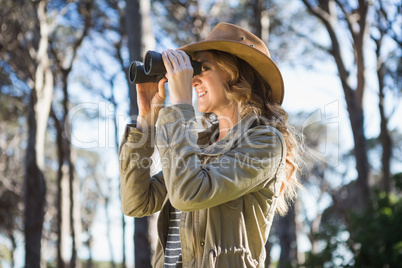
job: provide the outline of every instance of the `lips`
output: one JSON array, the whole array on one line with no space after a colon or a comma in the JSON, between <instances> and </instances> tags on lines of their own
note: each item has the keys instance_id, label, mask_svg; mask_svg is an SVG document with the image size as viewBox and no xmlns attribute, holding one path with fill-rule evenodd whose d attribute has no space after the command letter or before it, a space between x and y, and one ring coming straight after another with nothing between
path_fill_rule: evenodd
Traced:
<instances>
[{"instance_id":1,"label":"lips","mask_svg":"<svg viewBox=\"0 0 402 268\"><path fill-rule=\"evenodd\" d=\"M204 97L207 93L206 91L201 91L197 92L198 94L198 98L200 98Z\"/></svg>"}]
</instances>

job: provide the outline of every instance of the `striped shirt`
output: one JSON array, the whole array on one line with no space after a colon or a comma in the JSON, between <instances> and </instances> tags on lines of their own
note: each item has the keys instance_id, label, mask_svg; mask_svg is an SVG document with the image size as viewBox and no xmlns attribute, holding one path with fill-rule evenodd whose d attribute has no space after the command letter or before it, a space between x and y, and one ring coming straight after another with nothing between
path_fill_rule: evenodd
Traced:
<instances>
[{"instance_id":1,"label":"striped shirt","mask_svg":"<svg viewBox=\"0 0 402 268\"><path fill-rule=\"evenodd\" d=\"M180 242L179 227L180 223L181 211L177 210L172 205L170 209L169 224L168 234L165 252L164 264L164 268L181 268L182 266L181 244Z\"/></svg>"}]
</instances>

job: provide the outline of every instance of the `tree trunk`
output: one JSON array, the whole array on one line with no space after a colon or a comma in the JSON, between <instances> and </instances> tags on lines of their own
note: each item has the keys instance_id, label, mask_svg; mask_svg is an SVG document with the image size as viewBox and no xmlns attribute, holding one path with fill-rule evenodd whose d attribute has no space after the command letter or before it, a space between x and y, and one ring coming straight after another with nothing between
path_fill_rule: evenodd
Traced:
<instances>
[{"instance_id":1,"label":"tree trunk","mask_svg":"<svg viewBox=\"0 0 402 268\"><path fill-rule=\"evenodd\" d=\"M268 240L265 245L266 256L265 263L265 267L268 268L270 266L271 262L271 255L270 257L272 246L272 242L271 244Z\"/></svg>"},{"instance_id":2,"label":"tree trunk","mask_svg":"<svg viewBox=\"0 0 402 268\"><path fill-rule=\"evenodd\" d=\"M334 0L319 1L320 6L314 6L307 0L302 0L309 11L323 23L329 35L332 46L329 52L334 59L338 70L344 93L351 125L354 141L354 153L356 161L357 179L356 195L354 197L356 200L354 210L363 210L369 206L370 191L369 184L369 174L370 168L367 155L367 151L366 138L364 132L364 117L363 113L362 100L365 87L365 79L364 74L365 66L365 62L363 50L366 33L367 23L366 18L368 10L368 5L367 1L360 0L358 9L359 19L354 23L355 14L351 14L347 13L344 4L338 2L339 6L344 13L345 18L345 22L348 26L352 39L352 44L354 51L357 73L356 77L357 81L357 85L354 90L350 84L350 71L346 70L345 60L341 52L340 41L336 31L336 25L338 25L337 9Z\"/></svg>"},{"instance_id":3,"label":"tree trunk","mask_svg":"<svg viewBox=\"0 0 402 268\"><path fill-rule=\"evenodd\" d=\"M74 164L73 155L71 149L71 145L72 144L68 143L69 151L69 160L68 158L69 165L69 186L70 194L69 192L70 198L70 227L72 243L71 248L72 253L70 265L71 268L81 268L81 262L77 255L78 250L80 245L81 223L80 207L79 198L79 185L77 176L75 172L75 168Z\"/></svg>"},{"instance_id":4,"label":"tree trunk","mask_svg":"<svg viewBox=\"0 0 402 268\"><path fill-rule=\"evenodd\" d=\"M392 153L393 149L391 136L388 129L388 119L385 113L384 106L384 83L379 81L379 84L382 84L379 89L379 102L380 120L381 118L380 127L380 139L382 146L383 150L382 155L382 176L383 188L388 194L391 190L391 174L390 170ZM381 74L378 74L378 79L381 80ZM377 72L381 72L380 70Z\"/></svg>"},{"instance_id":5,"label":"tree trunk","mask_svg":"<svg viewBox=\"0 0 402 268\"><path fill-rule=\"evenodd\" d=\"M264 6L264 1L262 0L253 0L255 1L251 4L253 5L254 21L253 25L255 30L254 29L256 36L257 36L261 38L262 36L263 27L262 20L262 14L264 9L263 4Z\"/></svg>"},{"instance_id":6,"label":"tree trunk","mask_svg":"<svg viewBox=\"0 0 402 268\"><path fill-rule=\"evenodd\" d=\"M140 0L136 0L130 1L131 0L126 0L126 24L125 26L128 39L128 46L129 50L130 62L137 61L135 60L142 61L142 46L141 48L142 40L142 15L140 11ZM131 119L135 119L138 114L137 98L136 87L134 84L129 83L130 112L129 110ZM129 81L129 79L126 80Z\"/></svg>"},{"instance_id":7,"label":"tree trunk","mask_svg":"<svg viewBox=\"0 0 402 268\"><path fill-rule=\"evenodd\" d=\"M66 157L65 160L66 164L65 164L67 172L66 173L66 178L68 175L68 185L69 207L69 227L71 239L71 251L70 268L81 268L81 262L77 256L78 249L80 244L80 229L81 224L80 207L78 195L79 195L79 186L78 179L75 173L74 157L73 156L71 144L71 124L70 120L67 115L69 110L69 98L67 90L67 80L64 89L64 116L65 136L64 145Z\"/></svg>"},{"instance_id":8,"label":"tree trunk","mask_svg":"<svg viewBox=\"0 0 402 268\"><path fill-rule=\"evenodd\" d=\"M137 60L142 60L142 56L147 49L154 49L155 39L152 33L150 15L149 17L150 7L150 0L140 0L130 1L126 0L126 31L128 38L128 42L130 57L130 62ZM135 267L151 267L151 261L153 253L152 245L155 240L155 230L150 230L149 222L154 222L155 215L142 218L136 218L134 222L134 244ZM135 85L129 83L130 111L130 115L131 119L135 119L138 115L137 96Z\"/></svg>"},{"instance_id":9,"label":"tree trunk","mask_svg":"<svg viewBox=\"0 0 402 268\"><path fill-rule=\"evenodd\" d=\"M25 251L26 249L25 264L26 268L35 267L40 267L41 259L41 242L44 217L46 186L45 180L43 172L44 168L44 156L45 134L52 99L53 89L53 75L50 66L49 57L47 52L49 43L50 28L47 21L46 10L47 1L40 1L37 5L37 15L39 20L40 32L40 39L36 58L37 66L35 74L35 83L31 95L28 119L29 136L26 157L26 168L24 196L25 209L24 213Z\"/></svg>"},{"instance_id":10,"label":"tree trunk","mask_svg":"<svg viewBox=\"0 0 402 268\"><path fill-rule=\"evenodd\" d=\"M130 59L130 63L136 60L142 60L141 49L142 25L142 15L140 11L140 0L126 0L126 31L128 39L128 43ZM135 267L145 267L143 268L151 267L150 246L146 236L148 221L147 217L142 218L134 218L134 249ZM128 83L129 88L130 108L129 114L131 119L135 120L138 115L137 96L136 87L134 84Z\"/></svg>"},{"instance_id":11,"label":"tree trunk","mask_svg":"<svg viewBox=\"0 0 402 268\"><path fill-rule=\"evenodd\" d=\"M35 113L37 103L35 90L33 90L31 96L31 100L28 119L29 136L26 157L26 169L24 195L24 205L25 203L24 218L25 246L25 266L28 268L33 268L40 267L41 259L41 247L42 229L44 218L45 199L46 189L46 184L42 170L38 167L37 160L37 155L35 147L36 143L36 135L37 129Z\"/></svg>"},{"instance_id":12,"label":"tree trunk","mask_svg":"<svg viewBox=\"0 0 402 268\"><path fill-rule=\"evenodd\" d=\"M267 9L267 5L269 5L272 1L257 0L253 0L249 5L250 5L253 12L253 18L251 21L251 25L253 29L253 33L261 39L268 45L269 37L269 29L270 21L269 14Z\"/></svg>"},{"instance_id":13,"label":"tree trunk","mask_svg":"<svg viewBox=\"0 0 402 268\"><path fill-rule=\"evenodd\" d=\"M79 48L87 34L92 24L91 17L93 6L93 1L88 1L83 5L79 5L79 12L82 16L84 20L84 28L81 36L78 37L72 45L72 57L67 59L59 54L54 53L54 57L56 62L62 84L63 96L62 106L63 110L62 118L59 120L53 111L52 113L57 131L57 141L59 153L58 188L58 193L57 202L58 212L57 220L58 218L57 231L58 236L57 245L57 259L58 267L65 267L66 258L64 255L64 248L69 231L71 232L71 259L69 265L71 267L81 267L81 263L77 256L77 249L80 242L81 220L79 200L78 196L79 190L79 184L78 179L75 173L74 160L71 144L71 123L68 115L70 106L68 88L68 78L70 73Z\"/></svg>"},{"instance_id":14,"label":"tree trunk","mask_svg":"<svg viewBox=\"0 0 402 268\"><path fill-rule=\"evenodd\" d=\"M10 251L11 259L11 268L15 268L15 253L17 246L15 236L13 232L12 232L7 236L9 236L12 246L11 253Z\"/></svg>"},{"instance_id":15,"label":"tree trunk","mask_svg":"<svg viewBox=\"0 0 402 268\"><path fill-rule=\"evenodd\" d=\"M92 268L93 266L92 249L92 234L91 236L90 231L88 228L88 235L89 233L87 248L88 246L88 260L86 264L86 268Z\"/></svg>"},{"instance_id":16,"label":"tree trunk","mask_svg":"<svg viewBox=\"0 0 402 268\"><path fill-rule=\"evenodd\" d=\"M111 232L111 224L109 210L109 195L107 194L106 193L105 200L104 208L105 212L106 222L107 236L109 249L110 255L110 267L115 268L116 266L113 249L113 246ZM110 189L110 181L108 181L108 189Z\"/></svg>"},{"instance_id":17,"label":"tree trunk","mask_svg":"<svg viewBox=\"0 0 402 268\"><path fill-rule=\"evenodd\" d=\"M64 205L63 198L63 178L65 177L63 173L64 154L63 137L63 128L55 114L53 110L51 110L51 114L53 119L57 134L56 143L57 141L58 157L58 161L57 186L57 193L56 202L57 214L56 229L57 239L56 243L57 261L57 268L64 268L66 264L63 252L64 251L63 246L65 239L62 226L63 220L63 212L64 210L63 205Z\"/></svg>"},{"instance_id":18,"label":"tree trunk","mask_svg":"<svg viewBox=\"0 0 402 268\"><path fill-rule=\"evenodd\" d=\"M115 99L113 85L111 85L111 96L109 100L113 105L114 107L113 121L114 123L114 131L115 141L116 155L118 155L119 146L118 125L117 107L117 103ZM126 239L126 223L124 213L121 213L122 233L122 259L121 266L122 268L126 268ZM121 186L120 181L119 183L119 189ZM119 191L120 199L121 201L121 195ZM121 63L123 63L122 59L121 58ZM122 66L124 70L124 65L122 65Z\"/></svg>"},{"instance_id":19,"label":"tree trunk","mask_svg":"<svg viewBox=\"0 0 402 268\"><path fill-rule=\"evenodd\" d=\"M292 267L296 267L297 263L297 246L296 229L295 214L295 210L294 205L289 211L287 215L279 219L278 226L278 234L280 242L281 252L279 261L278 266L279 268Z\"/></svg>"},{"instance_id":20,"label":"tree trunk","mask_svg":"<svg viewBox=\"0 0 402 268\"><path fill-rule=\"evenodd\" d=\"M141 218L135 218L134 221L135 226L134 235L135 253L134 251L135 257L135 267L141 267L148 268L152 267L151 262L151 246L150 242L148 238L148 225L149 217L145 217Z\"/></svg>"},{"instance_id":21,"label":"tree trunk","mask_svg":"<svg viewBox=\"0 0 402 268\"><path fill-rule=\"evenodd\" d=\"M122 262L121 266L122 268L126 268L127 267L126 262L126 223L124 214L122 212L121 216L122 226Z\"/></svg>"},{"instance_id":22,"label":"tree trunk","mask_svg":"<svg viewBox=\"0 0 402 268\"><path fill-rule=\"evenodd\" d=\"M384 78L385 80L386 67L381 57L381 50L383 37L385 33L384 29L379 29L381 36L377 39L373 38L376 44L377 75L379 91L379 103L378 103L380 115L380 141L383 149L382 156L382 187L388 194L391 190L391 174L390 169L392 153L392 141L391 136L388 129L388 119L385 113L384 102L385 95L384 91L385 87ZM379 25L382 23L379 21Z\"/></svg>"}]
</instances>

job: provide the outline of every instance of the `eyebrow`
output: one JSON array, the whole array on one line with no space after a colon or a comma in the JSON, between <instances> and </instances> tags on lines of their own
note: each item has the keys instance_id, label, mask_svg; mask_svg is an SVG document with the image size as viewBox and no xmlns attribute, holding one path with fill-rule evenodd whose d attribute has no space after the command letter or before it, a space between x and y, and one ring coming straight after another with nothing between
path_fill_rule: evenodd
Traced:
<instances>
[{"instance_id":1,"label":"eyebrow","mask_svg":"<svg viewBox=\"0 0 402 268\"><path fill-rule=\"evenodd\" d=\"M207 63L212 64L208 59L202 58L204 59L197 59L197 61L198 61L202 64Z\"/></svg>"},{"instance_id":2,"label":"eyebrow","mask_svg":"<svg viewBox=\"0 0 402 268\"><path fill-rule=\"evenodd\" d=\"M207 63L212 64L211 62L204 58L205 59L202 59L198 58L199 52L196 52L194 55L195 60L203 64L203 63Z\"/></svg>"},{"instance_id":3,"label":"eyebrow","mask_svg":"<svg viewBox=\"0 0 402 268\"><path fill-rule=\"evenodd\" d=\"M212 63L207 60L203 60L205 61L198 61L202 64L206 64L205 63L213 65L212 64Z\"/></svg>"}]
</instances>

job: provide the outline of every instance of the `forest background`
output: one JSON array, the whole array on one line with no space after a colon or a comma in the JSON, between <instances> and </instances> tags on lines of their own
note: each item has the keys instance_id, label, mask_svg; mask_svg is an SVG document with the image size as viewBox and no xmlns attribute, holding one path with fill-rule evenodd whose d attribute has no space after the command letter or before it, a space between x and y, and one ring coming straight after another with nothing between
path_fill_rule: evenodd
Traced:
<instances>
[{"instance_id":1,"label":"forest background","mask_svg":"<svg viewBox=\"0 0 402 268\"><path fill-rule=\"evenodd\" d=\"M286 217L276 217L266 246L267 254L266 267L395 267L402 262L402 170L401 43L401 6L399 1L337 0L219 0L215 1L147 0L0 0L0 267L145 267L149 267L156 241L155 216L138 219L123 216L120 206L117 148L124 128L137 114L135 86L128 82L127 75L130 62L141 59L147 49L160 51L203 39L217 23L223 21L237 24L250 30L267 42L273 59L282 71L286 89L284 107L289 113L292 124L305 135L306 143L305 166L301 178L304 189Z\"/></svg>"}]
</instances>

